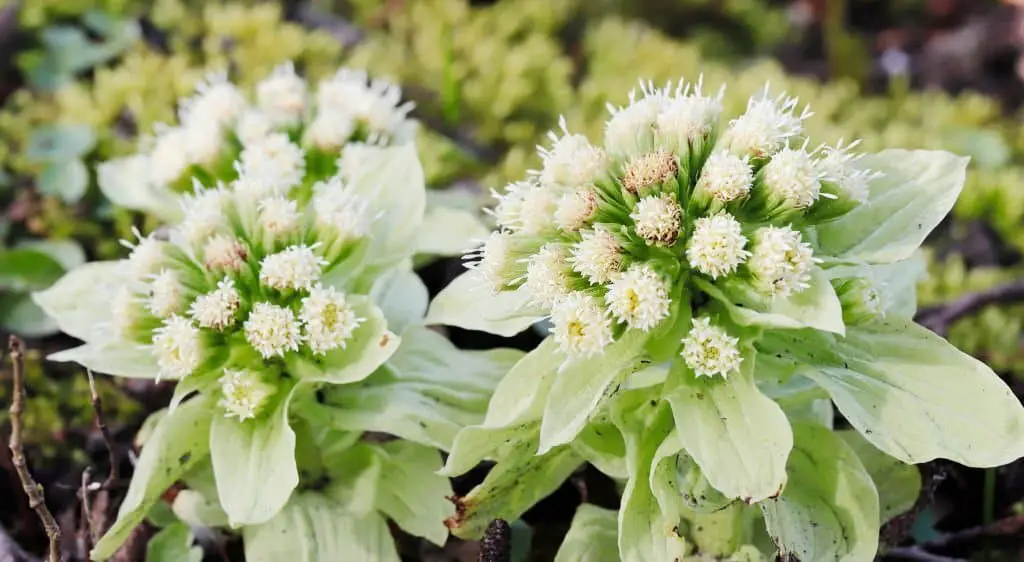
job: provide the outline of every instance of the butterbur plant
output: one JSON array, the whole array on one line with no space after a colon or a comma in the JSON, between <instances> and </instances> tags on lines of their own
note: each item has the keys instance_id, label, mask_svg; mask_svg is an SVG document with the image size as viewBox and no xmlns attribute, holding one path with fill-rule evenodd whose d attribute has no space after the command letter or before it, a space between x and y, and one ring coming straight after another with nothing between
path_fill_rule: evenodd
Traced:
<instances>
[{"instance_id":1,"label":"butterbur plant","mask_svg":"<svg viewBox=\"0 0 1024 562\"><path fill-rule=\"evenodd\" d=\"M580 513L558 559L580 560L598 544L615 543L622 561L677 560L695 554L744 560L777 550L804 560L871 560L877 551L880 524L900 502L875 491L888 488L879 462L917 463L941 457L974 467L994 467L1024 456L1024 408L991 369L914 323L915 283L922 270L914 251L948 212L962 189L968 159L938 151L887 150L876 154L857 154L855 142L820 146L804 136L802 124L812 114L795 99L763 92L749 101L745 114L723 117L721 94L707 95L699 83L656 88L648 84L623 107L611 107L602 146L562 128L540 152L544 167L504 190L492 211L499 227L469 256L470 270L454 280L432 303L427 321L510 336L546 318L551 334L506 374L491 399L484 422L459 432L444 471L460 475L484 458L498 461L484 482L465 497L449 525L460 536L477 536L492 517L513 519L560 484L584 459L624 484L618 516L593 508ZM762 520L770 542L746 531L751 518ZM832 405L855 431L836 431Z\"/></svg>"},{"instance_id":2,"label":"butterbur plant","mask_svg":"<svg viewBox=\"0 0 1024 562\"><path fill-rule=\"evenodd\" d=\"M458 428L479 421L496 378L523 355L515 351L462 352L420 323L427 306L427 290L412 270L411 261L426 205L422 171L412 144L361 147L356 162L347 151L342 170L314 181L312 166L301 166L301 148L281 136L272 155L263 153L254 164L242 150L238 179L210 184L199 174L184 201L183 218L165 231L125 242L131 252L125 260L84 264L33 298L66 332L85 343L49 357L112 375L177 381L169 408L151 417L134 475L115 522L91 552L95 560L110 557L171 485L180 480L190 487L174 505L183 520L234 529L243 535L248 560L399 560L386 523L388 517L410 532L443 545L447 534L442 521L451 507L444 497L451 493L447 479L435 474L442 466L437 448L448 449ZM366 431L391 437L366 439Z\"/></svg>"},{"instance_id":3,"label":"butterbur plant","mask_svg":"<svg viewBox=\"0 0 1024 562\"><path fill-rule=\"evenodd\" d=\"M118 206L145 212L172 224L185 218L184 201L197 179L206 185L232 181L240 177L254 178L276 191L303 181L304 188L339 173L346 174L370 147L405 146L413 143L419 124L409 116L414 104L402 100L400 88L382 79L372 78L359 69L343 68L314 85L298 74L292 63L282 64L255 86L253 93L246 92L231 82L225 72L208 72L191 96L178 102L178 124L160 123L141 140L138 153L99 164L97 171L98 185L106 197ZM415 241L424 254L452 254L452 233L440 232L428 223ZM483 228L477 219L452 207L443 210L471 233Z\"/></svg>"}]
</instances>

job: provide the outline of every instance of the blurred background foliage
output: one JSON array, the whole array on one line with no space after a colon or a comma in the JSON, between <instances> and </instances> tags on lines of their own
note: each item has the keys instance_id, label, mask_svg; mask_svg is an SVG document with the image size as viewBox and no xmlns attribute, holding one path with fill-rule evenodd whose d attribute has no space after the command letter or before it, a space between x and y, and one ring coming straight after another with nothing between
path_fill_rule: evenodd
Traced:
<instances>
[{"instance_id":1,"label":"blurred background foliage","mask_svg":"<svg viewBox=\"0 0 1024 562\"><path fill-rule=\"evenodd\" d=\"M749 96L769 81L774 91L797 95L815 111L807 126L813 139L824 142L860 138L866 151L892 147L943 148L972 157L968 182L952 216L932 240L928 256L931 277L921 283L920 305L935 304L1021 277L1020 252L1024 250L1024 130L1004 99L967 90L954 94L922 86L902 58L920 40L904 39L899 50L868 21L850 16L871 7L890 20L915 22L924 19L927 1L780 0L316 0L309 2L205 2L201 0L0 0L0 26L16 27L17 46L0 43L0 256L0 326L35 338L54 331L25 295L52 282L68 268L87 259L112 259L124 252L116 240L129 237L130 227L153 228L153 219L109 206L95 186L95 164L131 151L156 123L173 121L175 104L207 70L227 69L236 82L248 87L282 61L291 60L313 80L345 64L401 83L423 123L419 150L436 197L460 197L466 205L484 202L485 194L539 164L534 148L564 113L571 129L599 137L608 102L619 105L641 77L657 83L702 75L707 91L725 83L726 112L740 112ZM951 326L950 339L961 348L1024 380L1023 307L990 307ZM41 396L70 404L28 423L51 435L82 412L81 376L64 383L29 382ZM807 66L797 75L787 60L825 60L824 67ZM0 385L0 402L6 401L7 384ZM111 408L130 417L131 407ZM976 8L995 1L968 2Z\"/></svg>"}]
</instances>

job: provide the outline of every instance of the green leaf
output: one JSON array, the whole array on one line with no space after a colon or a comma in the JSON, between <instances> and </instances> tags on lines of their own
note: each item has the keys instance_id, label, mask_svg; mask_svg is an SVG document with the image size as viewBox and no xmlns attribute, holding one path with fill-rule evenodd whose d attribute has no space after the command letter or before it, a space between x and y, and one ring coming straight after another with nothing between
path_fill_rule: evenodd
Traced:
<instances>
[{"instance_id":1,"label":"green leaf","mask_svg":"<svg viewBox=\"0 0 1024 562\"><path fill-rule=\"evenodd\" d=\"M81 160L74 159L66 161L52 162L45 166L38 179L37 184L41 193L52 196L60 197L63 201L70 204L77 203L86 193L89 181L88 169Z\"/></svg>"},{"instance_id":2,"label":"green leaf","mask_svg":"<svg viewBox=\"0 0 1024 562\"><path fill-rule=\"evenodd\" d=\"M399 440L385 443L376 449L383 458L381 480L388 484L379 488L377 496L377 508L407 532L427 539L438 546L445 545L448 534L444 521L454 513L453 506L446 498L452 495L451 485L446 477L436 474L442 463L437 449Z\"/></svg>"},{"instance_id":3,"label":"green leaf","mask_svg":"<svg viewBox=\"0 0 1024 562\"><path fill-rule=\"evenodd\" d=\"M54 319L47 315L39 306L34 303L29 295L21 293L12 293L8 294L0 294L0 325L6 330L20 335L24 337L40 337L50 335L59 331L59 327Z\"/></svg>"},{"instance_id":4,"label":"green leaf","mask_svg":"<svg viewBox=\"0 0 1024 562\"><path fill-rule=\"evenodd\" d=\"M593 357L562 363L547 398L541 426L539 454L543 454L554 447L571 442L587 422L609 390L614 390L613 385L616 380L622 380L643 366L640 361L649 335L639 330L628 330L618 340L606 347L603 353Z\"/></svg>"},{"instance_id":5,"label":"green leaf","mask_svg":"<svg viewBox=\"0 0 1024 562\"><path fill-rule=\"evenodd\" d=\"M380 488L383 462L374 445L359 443L334 454L324 454L323 461L330 474L330 482L324 490L324 495L353 515L362 516L375 512L378 493ZM388 485L394 484L389 481Z\"/></svg>"},{"instance_id":6,"label":"green leaf","mask_svg":"<svg viewBox=\"0 0 1024 562\"><path fill-rule=\"evenodd\" d=\"M619 479L624 479L628 477L625 445L622 435L614 424L603 419L590 421L571 444L573 449L602 473L612 478Z\"/></svg>"},{"instance_id":7,"label":"green leaf","mask_svg":"<svg viewBox=\"0 0 1024 562\"><path fill-rule=\"evenodd\" d=\"M210 428L211 458L220 501L232 528L266 522L282 509L298 484L298 473L295 457L295 434L288 423L288 406L295 387L289 390L279 389L279 393L287 393L278 399L274 409L263 416L243 421L216 414Z\"/></svg>"},{"instance_id":8,"label":"green leaf","mask_svg":"<svg viewBox=\"0 0 1024 562\"><path fill-rule=\"evenodd\" d=\"M245 558L247 562L278 562L285 560L293 562L354 561L399 562L399 558L385 520L375 513L360 517L353 516L336 504L323 496L312 492L303 492L293 496L280 512L266 523L244 527L242 531L245 548Z\"/></svg>"},{"instance_id":9,"label":"green leaf","mask_svg":"<svg viewBox=\"0 0 1024 562\"><path fill-rule=\"evenodd\" d=\"M147 543L146 562L201 562L203 558L203 549L193 545L194 537L188 525L182 522L178 522L163 529L154 535Z\"/></svg>"},{"instance_id":10,"label":"green leaf","mask_svg":"<svg viewBox=\"0 0 1024 562\"><path fill-rule=\"evenodd\" d=\"M68 272L47 289L32 294L33 300L49 315L54 318L62 331L76 338L88 341L96 338L98 325L109 321L111 317L110 303L103 299L93 298L98 294L114 295L123 282L125 264L119 261L103 261L84 264Z\"/></svg>"},{"instance_id":11,"label":"green leaf","mask_svg":"<svg viewBox=\"0 0 1024 562\"><path fill-rule=\"evenodd\" d=\"M371 290L370 296L380 308L387 321L388 328L398 334L403 334L408 327L421 324L427 309L429 298L428 290L422 281L412 270L410 264L404 265L387 271L378 277Z\"/></svg>"},{"instance_id":12,"label":"green leaf","mask_svg":"<svg viewBox=\"0 0 1024 562\"><path fill-rule=\"evenodd\" d=\"M543 455L536 455L537 441L535 437L517 442L513 447L490 471L484 481L459 501L455 517L448 521L452 534L464 539L479 538L493 519L515 520L536 503L553 492L584 462L570 447L559 447Z\"/></svg>"},{"instance_id":13,"label":"green leaf","mask_svg":"<svg viewBox=\"0 0 1024 562\"><path fill-rule=\"evenodd\" d=\"M348 176L348 185L369 204L369 214L374 215L380 213L379 218L373 222L369 239L373 241L368 255L372 260L371 267L383 269L394 266L411 257L417 246L426 206L426 189L423 173L414 143L408 143L389 147L360 147L356 169Z\"/></svg>"},{"instance_id":14,"label":"green leaf","mask_svg":"<svg viewBox=\"0 0 1024 562\"><path fill-rule=\"evenodd\" d=\"M383 367L359 384L334 387L327 391L329 408L325 408L331 426L352 431L375 431L388 433L446 450L451 447L457 432L464 427L481 423L489 400L498 382L524 354L518 350L498 349L483 351L460 350L435 331L420 327L413 327L405 332L401 346Z\"/></svg>"},{"instance_id":15,"label":"green leaf","mask_svg":"<svg viewBox=\"0 0 1024 562\"><path fill-rule=\"evenodd\" d=\"M829 430L813 424L795 424L794 429L795 445L787 466L791 478L781 497L760 503L768 531L778 546L781 556L794 555L799 560L855 562L873 560L878 547L879 513L878 495L870 477L853 451Z\"/></svg>"},{"instance_id":16,"label":"green leaf","mask_svg":"<svg viewBox=\"0 0 1024 562\"><path fill-rule=\"evenodd\" d=\"M786 483L786 459L792 447L792 433L782 409L772 400L760 392L754 383L755 355L749 354L744 357L740 372L731 374L724 380L720 377L697 377L686 368L683 361L677 361L671 374L678 386L667 390L666 399L671 406L681 443L714 487L730 498L739 498L749 503L777 495Z\"/></svg>"},{"instance_id":17,"label":"green leaf","mask_svg":"<svg viewBox=\"0 0 1024 562\"><path fill-rule=\"evenodd\" d=\"M160 371L150 346L130 342L108 341L87 344L48 355L47 360L57 362L75 362L90 370L100 373L128 378L155 379L159 377Z\"/></svg>"},{"instance_id":18,"label":"green leaf","mask_svg":"<svg viewBox=\"0 0 1024 562\"><path fill-rule=\"evenodd\" d=\"M776 346L781 351L797 354L813 367L801 372L826 389L844 416L876 447L907 463L919 463L938 458L946 458L971 467L991 467L1003 465L1024 456L1024 408L1004 382L983 363L961 352L940 337L907 320L894 319L849 329L846 339L823 343L833 349L833 355L806 350L821 348L812 335L794 334L788 345Z\"/></svg>"},{"instance_id":19,"label":"green leaf","mask_svg":"<svg viewBox=\"0 0 1024 562\"><path fill-rule=\"evenodd\" d=\"M738 324L787 329L809 327L840 334L844 333L845 327L843 321L841 304L826 274L818 267L811 269L811 277L807 288L786 298L748 298L737 291L723 292L706 280L695 278L696 283L699 287L725 306L733 320Z\"/></svg>"},{"instance_id":20,"label":"green leaf","mask_svg":"<svg viewBox=\"0 0 1024 562\"><path fill-rule=\"evenodd\" d=\"M137 463L127 492L118 512L117 519L100 541L95 546L90 555L93 560L104 560L112 556L168 488L190 469L209 455L211 414L214 409L214 399L207 397L202 397L184 403L172 414L162 416L143 447Z\"/></svg>"},{"instance_id":21,"label":"green leaf","mask_svg":"<svg viewBox=\"0 0 1024 562\"><path fill-rule=\"evenodd\" d=\"M959 195L964 183L969 159L942 151L889 149L875 154L865 155L857 164L861 167L881 172L885 175L870 183L868 201L837 220L816 227L817 248L815 254L820 256L833 256L843 261L859 263L890 263L910 257L929 234L949 212Z\"/></svg>"},{"instance_id":22,"label":"green leaf","mask_svg":"<svg viewBox=\"0 0 1024 562\"><path fill-rule=\"evenodd\" d=\"M472 241L485 238L490 231L477 217L474 213L459 209L435 204L427 206L423 222L416 238L417 242L416 252L420 254L443 256L459 256L466 252L472 245Z\"/></svg>"},{"instance_id":23,"label":"green leaf","mask_svg":"<svg viewBox=\"0 0 1024 562\"><path fill-rule=\"evenodd\" d=\"M523 446L536 447L536 436L539 431L539 422L528 422L508 427L495 428L480 426L472 426L464 428L457 434L441 474L452 477L460 475L475 467L483 459L501 460L517 452Z\"/></svg>"},{"instance_id":24,"label":"green leaf","mask_svg":"<svg viewBox=\"0 0 1024 562\"><path fill-rule=\"evenodd\" d=\"M911 509L917 500L922 484L920 472L916 466L904 463L880 451L863 438L858 432L849 430L835 432L854 451L875 484L880 502L880 517L882 525L894 517Z\"/></svg>"},{"instance_id":25,"label":"green leaf","mask_svg":"<svg viewBox=\"0 0 1024 562\"><path fill-rule=\"evenodd\" d=\"M173 224L181 221L184 215L179 196L166 186L157 186L143 180L148 172L149 163L147 157L141 154L129 157L109 160L98 165L96 170L97 182L100 190L109 201L119 207L146 212L159 218L165 222Z\"/></svg>"},{"instance_id":26,"label":"green leaf","mask_svg":"<svg viewBox=\"0 0 1024 562\"><path fill-rule=\"evenodd\" d=\"M369 376L399 348L400 338L387 328L387 322L381 310L374 305L367 296L351 295L347 298L356 314L364 320L355 331L345 347L329 351L322 357L312 361L298 354L291 354L286 358L290 372L306 383L325 382L333 384L346 384L360 381Z\"/></svg>"},{"instance_id":27,"label":"green leaf","mask_svg":"<svg viewBox=\"0 0 1024 562\"><path fill-rule=\"evenodd\" d=\"M694 514L691 518L691 537L700 552L705 555L724 557L736 552L746 535L747 520L744 516L744 506L736 501L723 508L712 512Z\"/></svg>"},{"instance_id":28,"label":"green leaf","mask_svg":"<svg viewBox=\"0 0 1024 562\"><path fill-rule=\"evenodd\" d=\"M58 280L65 273L61 264L43 252L27 249L16 249L14 250L0 250L0 289L21 292L33 291L46 288Z\"/></svg>"},{"instance_id":29,"label":"green leaf","mask_svg":"<svg viewBox=\"0 0 1024 562\"><path fill-rule=\"evenodd\" d=\"M172 505L172 510L177 517L190 525L212 527L224 527L228 525L228 517L216 500L211 500L198 491L189 489L185 489L178 492Z\"/></svg>"},{"instance_id":30,"label":"green leaf","mask_svg":"<svg viewBox=\"0 0 1024 562\"><path fill-rule=\"evenodd\" d=\"M650 473L657 450L672 430L672 415L657 403L653 406L643 401L639 407L623 412L621 408L616 408L616 422L626 441L629 478L623 491L618 516L618 549L622 562L643 562L681 559L685 551L685 542L678 534L679 519L662 513L658 502L650 486ZM647 416L641 414L651 410Z\"/></svg>"},{"instance_id":31,"label":"green leaf","mask_svg":"<svg viewBox=\"0 0 1024 562\"><path fill-rule=\"evenodd\" d=\"M424 323L428 325L442 324L470 330L482 331L506 337L511 337L527 329L545 316L543 311L531 304L528 293L522 289L493 293L476 271L467 271L452 281L432 300Z\"/></svg>"},{"instance_id":32,"label":"green leaf","mask_svg":"<svg viewBox=\"0 0 1024 562\"><path fill-rule=\"evenodd\" d=\"M15 244L14 249L24 249L36 251L46 254L59 263L65 271L70 271L86 263L86 255L80 244L72 239L60 240L38 239L24 239Z\"/></svg>"},{"instance_id":33,"label":"green leaf","mask_svg":"<svg viewBox=\"0 0 1024 562\"><path fill-rule=\"evenodd\" d=\"M93 130L89 125L81 124L56 124L34 128L25 150L25 157L30 161L42 163L57 163L68 162L79 159L87 154L96 145L96 136Z\"/></svg>"},{"instance_id":34,"label":"green leaf","mask_svg":"<svg viewBox=\"0 0 1024 562\"><path fill-rule=\"evenodd\" d=\"M619 562L617 539L617 511L605 509L589 504L581 504L577 510L570 527L556 555L554 562Z\"/></svg>"},{"instance_id":35,"label":"green leaf","mask_svg":"<svg viewBox=\"0 0 1024 562\"><path fill-rule=\"evenodd\" d=\"M490 400L483 426L493 428L505 427L529 421L541 419L551 389L554 383L558 369L566 358L552 337L547 337L536 348L522 357L498 383L493 395Z\"/></svg>"}]
</instances>

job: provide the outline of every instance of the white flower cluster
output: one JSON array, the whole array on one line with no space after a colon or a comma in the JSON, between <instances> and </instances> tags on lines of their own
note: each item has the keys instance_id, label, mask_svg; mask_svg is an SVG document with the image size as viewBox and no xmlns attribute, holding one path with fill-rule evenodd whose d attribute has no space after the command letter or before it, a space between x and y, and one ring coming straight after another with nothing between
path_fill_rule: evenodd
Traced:
<instances>
[{"instance_id":1,"label":"white flower cluster","mask_svg":"<svg viewBox=\"0 0 1024 562\"><path fill-rule=\"evenodd\" d=\"M132 249L126 263L129 279L116 298L112 325L120 338L151 345L162 377L181 378L209 370L224 361L217 351L237 345L248 346L257 362L279 359L290 353L306 354L312 359L346 347L363 321L346 294L322 283L323 275L364 243L370 224L366 203L335 176L310 188L292 184L264 192L253 188L254 181L245 174L233 182L208 188L200 185L185 201L186 218L163 240L151 235L125 245ZM243 420L253 417L276 388L270 382L248 371L245 364L232 364L229 358L221 382L225 414ZM308 189L309 198L296 198L290 191ZM300 208L297 200L310 200Z\"/></svg>"},{"instance_id":2,"label":"white flower cluster","mask_svg":"<svg viewBox=\"0 0 1024 562\"><path fill-rule=\"evenodd\" d=\"M142 152L130 157L101 164L98 171L100 183L104 190L127 190L129 181L159 188L170 187L179 190L186 186L192 166L204 169L215 177L227 180L220 171L238 156L235 146L242 146L240 172L257 179L261 189L275 191L303 176L306 157L303 150L289 141L289 135L302 139L305 148L336 156L348 143L399 144L412 141L417 125L408 116L414 105L402 101L400 88L385 81L369 78L364 72L344 68L318 84L315 90L297 73L291 63L284 63L256 85L252 101L221 72L210 73L197 87L194 94L179 103L178 125L158 124L144 143Z\"/></svg>"},{"instance_id":3,"label":"white flower cluster","mask_svg":"<svg viewBox=\"0 0 1024 562\"><path fill-rule=\"evenodd\" d=\"M802 122L811 115L807 109L798 110L796 98L769 96L767 88L751 100L745 113L723 124L721 95L704 95L701 82L658 88L645 83L625 107L611 107L602 147L569 130L562 119L559 133L550 133L551 147L538 149L544 167L505 188L492 212L499 229L467 256L475 272L495 291L523 291L530 301L550 313L554 338L566 354L576 357L598 354L627 330L654 331L678 308L697 315L680 346L687 365L700 376L726 376L741 364L738 340L699 309L708 300L691 280L698 277L725 290L745 287L764 302L787 298L809 287L817 262L799 227L839 216L867 200L869 184L877 175L857 166L856 143L809 150ZM673 308L673 298L692 299Z\"/></svg>"}]
</instances>

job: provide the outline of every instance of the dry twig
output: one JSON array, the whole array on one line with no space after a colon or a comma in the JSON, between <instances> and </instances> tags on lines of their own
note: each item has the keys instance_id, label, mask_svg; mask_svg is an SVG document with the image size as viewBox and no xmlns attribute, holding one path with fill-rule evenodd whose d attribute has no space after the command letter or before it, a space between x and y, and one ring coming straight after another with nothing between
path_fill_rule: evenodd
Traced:
<instances>
[{"instance_id":1,"label":"dry twig","mask_svg":"<svg viewBox=\"0 0 1024 562\"><path fill-rule=\"evenodd\" d=\"M41 521L49 541L48 562L60 562L63 558L60 551L61 529L46 505L43 487L35 482L28 468L22 445L22 416L24 409L25 395L23 365L23 344L20 339L12 335L9 341L9 348L13 377L13 391L10 412L11 434L9 445L13 463L28 499L30 507L34 510Z\"/></svg>"},{"instance_id":2,"label":"dry twig","mask_svg":"<svg viewBox=\"0 0 1024 562\"><path fill-rule=\"evenodd\" d=\"M961 558L949 558L934 554L935 551L942 551L967 544L984 538L1007 537L1020 537L1024 532L1024 514L1017 514L999 520L987 525L978 526L945 535L937 539L913 546L889 549L885 553L886 557L907 560L915 560L925 562L961 562Z\"/></svg>"},{"instance_id":3,"label":"dry twig","mask_svg":"<svg viewBox=\"0 0 1024 562\"><path fill-rule=\"evenodd\" d=\"M979 311L988 305L1024 302L1024 281L1015 281L980 292L967 294L949 303L923 309L917 315L917 322L940 335L945 335L951 325L959 319Z\"/></svg>"}]
</instances>

